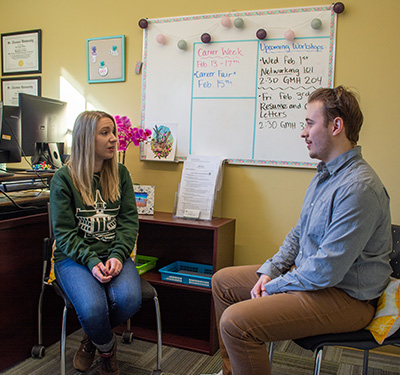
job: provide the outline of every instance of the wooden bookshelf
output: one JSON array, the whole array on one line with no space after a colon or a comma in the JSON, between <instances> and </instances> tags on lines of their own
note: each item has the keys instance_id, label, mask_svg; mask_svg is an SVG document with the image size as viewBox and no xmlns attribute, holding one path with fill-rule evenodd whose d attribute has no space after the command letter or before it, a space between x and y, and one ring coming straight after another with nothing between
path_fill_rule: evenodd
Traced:
<instances>
[{"instance_id":1,"label":"wooden bookshelf","mask_svg":"<svg viewBox=\"0 0 400 375\"><path fill-rule=\"evenodd\" d=\"M158 270L163 267L179 260L188 262L212 265L214 272L221 268L233 265L235 236L235 219L215 218L210 221L198 221L174 218L171 213L157 212L153 215L139 215L140 225L138 243L138 254L158 257L157 268L142 275L156 288L159 296L163 329L163 344L213 355L218 348L218 343L211 289L202 287L163 281ZM154 305L148 302L132 319L133 333L138 338L152 341L156 341L156 335Z\"/></svg>"}]
</instances>

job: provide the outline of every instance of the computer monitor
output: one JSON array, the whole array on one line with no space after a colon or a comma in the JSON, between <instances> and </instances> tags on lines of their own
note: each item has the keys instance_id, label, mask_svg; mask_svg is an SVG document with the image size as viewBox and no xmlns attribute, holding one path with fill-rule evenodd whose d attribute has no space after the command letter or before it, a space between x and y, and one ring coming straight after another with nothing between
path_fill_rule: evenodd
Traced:
<instances>
[{"instance_id":1,"label":"computer monitor","mask_svg":"<svg viewBox=\"0 0 400 375\"><path fill-rule=\"evenodd\" d=\"M0 163L14 163L21 162L21 153L20 149L21 145L21 134L20 111L19 107L13 106L6 106L2 105L2 120L0 130ZM5 172L2 167L0 173Z\"/></svg>"},{"instance_id":2,"label":"computer monitor","mask_svg":"<svg viewBox=\"0 0 400 375\"><path fill-rule=\"evenodd\" d=\"M67 133L67 103L59 100L27 94L19 93L19 105L21 113L22 145L22 149L24 154L32 157L32 164L36 164L45 161L57 168L62 166L61 155L63 152L65 138Z\"/></svg>"}]
</instances>

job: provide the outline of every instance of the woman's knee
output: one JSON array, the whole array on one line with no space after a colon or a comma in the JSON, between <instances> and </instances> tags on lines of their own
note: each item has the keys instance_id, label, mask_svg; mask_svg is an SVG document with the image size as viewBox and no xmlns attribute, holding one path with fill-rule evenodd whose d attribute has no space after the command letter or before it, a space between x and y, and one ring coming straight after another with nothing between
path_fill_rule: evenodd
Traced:
<instances>
[{"instance_id":1,"label":"woman's knee","mask_svg":"<svg viewBox=\"0 0 400 375\"><path fill-rule=\"evenodd\" d=\"M92 323L98 321L103 322L104 319L107 318L109 313L108 306L105 300L93 299L88 301L83 305L81 305L78 309L76 308L77 313L80 318L81 322L88 322Z\"/></svg>"},{"instance_id":2,"label":"woman's knee","mask_svg":"<svg viewBox=\"0 0 400 375\"><path fill-rule=\"evenodd\" d=\"M126 311L129 311L132 315L134 314L140 309L142 300L141 299L141 295L140 291L135 292L137 293L132 293L130 297L128 297L125 301L124 307Z\"/></svg>"},{"instance_id":3,"label":"woman's knee","mask_svg":"<svg viewBox=\"0 0 400 375\"><path fill-rule=\"evenodd\" d=\"M119 285L118 288L114 289L110 296L111 304L114 311L118 310L124 315L131 316L137 312L140 308L142 299L141 294L141 289L140 285L136 284L131 284L129 285Z\"/></svg>"}]
</instances>

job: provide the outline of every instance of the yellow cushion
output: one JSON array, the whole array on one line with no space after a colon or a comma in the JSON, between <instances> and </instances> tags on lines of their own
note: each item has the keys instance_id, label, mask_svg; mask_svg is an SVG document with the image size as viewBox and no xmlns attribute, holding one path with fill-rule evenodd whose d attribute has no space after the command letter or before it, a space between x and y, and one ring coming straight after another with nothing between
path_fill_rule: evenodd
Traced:
<instances>
[{"instance_id":1,"label":"yellow cushion","mask_svg":"<svg viewBox=\"0 0 400 375\"><path fill-rule=\"evenodd\" d=\"M51 267L49 275L48 282L50 284L56 279L54 269L54 258L55 242L56 242L54 239L52 246L51 266Z\"/></svg>"},{"instance_id":2,"label":"yellow cushion","mask_svg":"<svg viewBox=\"0 0 400 375\"><path fill-rule=\"evenodd\" d=\"M134 247L130 255L131 258L134 263L135 261L136 256L137 254L137 241L139 234L137 234L137 236Z\"/></svg>"},{"instance_id":3,"label":"yellow cushion","mask_svg":"<svg viewBox=\"0 0 400 375\"><path fill-rule=\"evenodd\" d=\"M400 318L399 320L400 312L400 280L392 278L379 300L374 318L366 328L371 332L377 342L380 344L388 337L396 332L400 326Z\"/></svg>"}]
</instances>

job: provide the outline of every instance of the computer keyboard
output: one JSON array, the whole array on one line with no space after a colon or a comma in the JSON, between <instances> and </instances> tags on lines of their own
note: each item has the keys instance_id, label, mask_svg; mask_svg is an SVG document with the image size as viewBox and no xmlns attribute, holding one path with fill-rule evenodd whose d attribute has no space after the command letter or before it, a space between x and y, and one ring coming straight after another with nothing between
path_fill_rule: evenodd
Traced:
<instances>
[{"instance_id":1,"label":"computer keyboard","mask_svg":"<svg viewBox=\"0 0 400 375\"><path fill-rule=\"evenodd\" d=\"M43 189L48 188L48 184L47 179L34 178L34 179L25 180L9 181L4 182L0 183L0 190L6 192L21 191L25 190L38 189Z\"/></svg>"},{"instance_id":2,"label":"computer keyboard","mask_svg":"<svg viewBox=\"0 0 400 375\"><path fill-rule=\"evenodd\" d=\"M0 177L11 177L15 175L15 173L0 171Z\"/></svg>"},{"instance_id":3,"label":"computer keyboard","mask_svg":"<svg viewBox=\"0 0 400 375\"><path fill-rule=\"evenodd\" d=\"M28 170L26 170L26 172L31 173L55 173L56 171L56 169L40 169L38 170L32 169Z\"/></svg>"}]
</instances>

